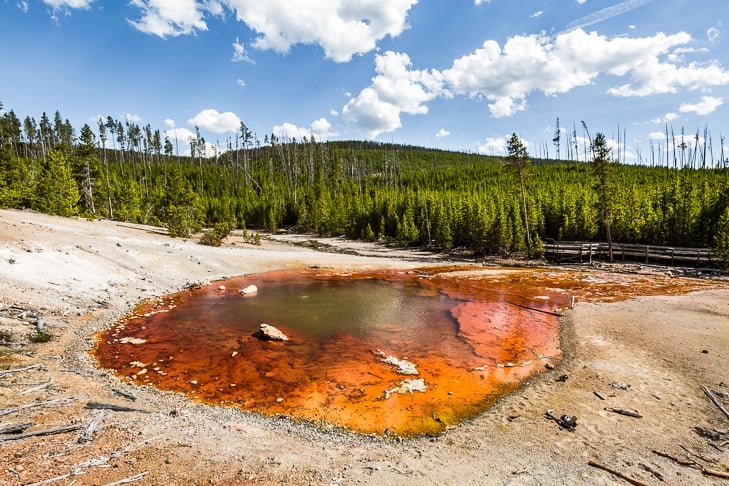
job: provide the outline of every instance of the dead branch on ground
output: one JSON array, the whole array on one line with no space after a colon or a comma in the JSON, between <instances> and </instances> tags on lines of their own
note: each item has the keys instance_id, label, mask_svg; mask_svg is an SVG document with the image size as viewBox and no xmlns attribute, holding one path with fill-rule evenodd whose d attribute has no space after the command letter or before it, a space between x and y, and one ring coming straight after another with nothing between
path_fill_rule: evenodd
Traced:
<instances>
[{"instance_id":1,"label":"dead branch on ground","mask_svg":"<svg viewBox=\"0 0 729 486\"><path fill-rule=\"evenodd\" d=\"M636 486L647 486L647 483L642 482L634 479L620 472L603 465L591 460L587 464L591 466L603 470L632 484Z\"/></svg>"}]
</instances>

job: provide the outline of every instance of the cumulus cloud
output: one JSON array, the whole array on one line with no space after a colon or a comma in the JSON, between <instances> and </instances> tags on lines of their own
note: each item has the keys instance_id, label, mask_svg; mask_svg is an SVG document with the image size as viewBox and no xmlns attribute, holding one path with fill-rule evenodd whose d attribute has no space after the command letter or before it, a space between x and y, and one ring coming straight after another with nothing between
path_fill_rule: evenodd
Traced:
<instances>
[{"instance_id":1,"label":"cumulus cloud","mask_svg":"<svg viewBox=\"0 0 729 486\"><path fill-rule=\"evenodd\" d=\"M44 3L55 9L61 9L65 8L76 9L89 9L94 0L43 0ZM27 10L27 2L24 1L20 3L26 5L26 12Z\"/></svg>"},{"instance_id":2,"label":"cumulus cloud","mask_svg":"<svg viewBox=\"0 0 729 486\"><path fill-rule=\"evenodd\" d=\"M542 35L518 35L508 39L503 46L492 40L487 41L479 48L453 61L452 66L442 71L413 69L408 54L389 52L376 56L375 67L376 75L370 84L348 102L342 111L345 122L358 127L370 138L400 128L402 113L414 115L428 113L427 103L437 97L465 96L487 100L491 115L496 118L512 116L527 109L527 97L536 91L551 96L566 93L576 88L593 84L600 77L613 77L628 81L607 90L610 95L625 97L677 92L681 89L690 90L705 89L729 84L729 73L716 62L701 64L684 62L684 57L695 52L688 46L693 38L683 32L672 35L660 33L650 37L626 37L610 38L578 29L560 34L553 38Z\"/></svg>"},{"instance_id":3,"label":"cumulus cloud","mask_svg":"<svg viewBox=\"0 0 729 486\"><path fill-rule=\"evenodd\" d=\"M172 144L177 155L187 156L191 156L191 141L195 140L197 134L186 128L171 128L164 131L164 136L169 139ZM227 150L223 149L212 143L205 141L203 145L203 157L214 157L226 151ZM174 121L169 119L164 121L166 122L170 121L174 126Z\"/></svg>"},{"instance_id":4,"label":"cumulus cloud","mask_svg":"<svg viewBox=\"0 0 729 486\"><path fill-rule=\"evenodd\" d=\"M246 85L246 84L245 80L244 80L240 78L236 79L236 85L240 87L245 87Z\"/></svg>"},{"instance_id":5,"label":"cumulus cloud","mask_svg":"<svg viewBox=\"0 0 729 486\"><path fill-rule=\"evenodd\" d=\"M232 44L234 52L231 61L234 62L239 62L244 61L250 63L255 63L248 55L244 44L239 41L239 38L236 38L235 42Z\"/></svg>"},{"instance_id":6,"label":"cumulus cloud","mask_svg":"<svg viewBox=\"0 0 729 486\"><path fill-rule=\"evenodd\" d=\"M142 16L137 20L129 20L132 26L142 32L164 38L168 36L173 37L207 30L207 25L204 19L204 14L203 10L196 0L131 0L131 5L140 9Z\"/></svg>"},{"instance_id":7,"label":"cumulus cloud","mask_svg":"<svg viewBox=\"0 0 729 486\"><path fill-rule=\"evenodd\" d=\"M324 117L313 122L308 128L304 127L299 127L294 124L287 122L273 127L273 134L282 139L295 139L300 140L305 137L309 138L313 136L317 141L326 140L337 135L332 126Z\"/></svg>"},{"instance_id":8,"label":"cumulus cloud","mask_svg":"<svg viewBox=\"0 0 729 486\"><path fill-rule=\"evenodd\" d=\"M363 130L367 137L373 138L381 133L393 131L401 126L400 113L415 114L426 114L429 108L424 104L439 95L446 95L442 88L441 76L436 72L410 70L411 60L407 54L389 51L384 54L376 56L375 69L378 74L373 78L370 86L362 90L357 97L351 99L343 109L342 114L345 121Z\"/></svg>"},{"instance_id":9,"label":"cumulus cloud","mask_svg":"<svg viewBox=\"0 0 729 486\"><path fill-rule=\"evenodd\" d=\"M236 132L240 126L241 121L234 113L230 112L219 113L216 109L204 109L192 118L188 119L186 123L214 133Z\"/></svg>"},{"instance_id":10,"label":"cumulus cloud","mask_svg":"<svg viewBox=\"0 0 729 486\"><path fill-rule=\"evenodd\" d=\"M488 137L485 142L481 144L477 148L477 152L488 155L506 155L507 136L501 136L499 137Z\"/></svg>"},{"instance_id":11,"label":"cumulus cloud","mask_svg":"<svg viewBox=\"0 0 729 486\"><path fill-rule=\"evenodd\" d=\"M122 116L126 121L136 123L141 123L143 120L139 115L131 113L124 113Z\"/></svg>"},{"instance_id":12,"label":"cumulus cloud","mask_svg":"<svg viewBox=\"0 0 729 486\"><path fill-rule=\"evenodd\" d=\"M651 132L648 136L649 139L655 141L659 141L666 140L666 136L664 132L657 131L655 132Z\"/></svg>"},{"instance_id":13,"label":"cumulus cloud","mask_svg":"<svg viewBox=\"0 0 729 486\"><path fill-rule=\"evenodd\" d=\"M674 113L670 112L672 113L667 113L662 117L658 117L654 118L651 120L653 123L662 124L668 123L678 118L679 116L678 114Z\"/></svg>"},{"instance_id":14,"label":"cumulus cloud","mask_svg":"<svg viewBox=\"0 0 729 486\"><path fill-rule=\"evenodd\" d=\"M140 9L142 15L140 19L131 22L138 30L163 37L187 34L207 30L205 15L222 16L226 8L257 34L252 47L286 53L294 44L307 44L320 45L326 57L337 62L348 62L354 55L368 52L376 48L378 42L387 36L396 37L407 28L407 13L418 0L391 0L387 2L348 0L267 0L131 0L132 5ZM83 0L65 0L78 2Z\"/></svg>"},{"instance_id":15,"label":"cumulus cloud","mask_svg":"<svg viewBox=\"0 0 729 486\"><path fill-rule=\"evenodd\" d=\"M711 113L723 104L723 99L704 95L698 103L686 103L681 105L679 109L680 112L693 112L699 115L706 115Z\"/></svg>"},{"instance_id":16,"label":"cumulus cloud","mask_svg":"<svg viewBox=\"0 0 729 486\"><path fill-rule=\"evenodd\" d=\"M175 128L176 124L176 123L173 119L167 118L164 121L165 125L170 128Z\"/></svg>"},{"instance_id":17,"label":"cumulus cloud","mask_svg":"<svg viewBox=\"0 0 729 486\"><path fill-rule=\"evenodd\" d=\"M451 133L449 131L442 128L435 134L436 138L444 138L450 136Z\"/></svg>"}]
</instances>

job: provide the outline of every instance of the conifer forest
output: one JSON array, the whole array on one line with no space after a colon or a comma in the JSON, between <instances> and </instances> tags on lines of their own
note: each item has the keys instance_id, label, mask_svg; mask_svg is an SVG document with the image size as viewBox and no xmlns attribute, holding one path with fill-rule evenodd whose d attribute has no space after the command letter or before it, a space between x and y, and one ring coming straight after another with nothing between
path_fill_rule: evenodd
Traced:
<instances>
[{"instance_id":1,"label":"conifer forest","mask_svg":"<svg viewBox=\"0 0 729 486\"><path fill-rule=\"evenodd\" d=\"M74 127L60 115L21 118L0 104L0 208L30 208L45 213L166 226L172 236L189 236L206 227L206 240L213 243L234 228L271 231L285 230L322 235L337 235L445 250L462 249L480 255L539 254L545 239L632 243L684 247L712 247L721 260L729 263L729 162L722 147L717 151L706 128L691 134L666 126L666 143L651 146L649 155L635 165L621 161L621 148L610 150L605 135L582 124L582 134L589 143L578 144L577 131L555 134L553 151L567 156L563 158L533 157L515 133L509 141L505 158L384 143L353 141L321 142L312 138L282 140L271 134L261 140L243 124L214 156L205 155L206 140L199 133L188 141L190 154L178 155L175 143L157 129L107 117L93 126Z\"/></svg>"}]
</instances>

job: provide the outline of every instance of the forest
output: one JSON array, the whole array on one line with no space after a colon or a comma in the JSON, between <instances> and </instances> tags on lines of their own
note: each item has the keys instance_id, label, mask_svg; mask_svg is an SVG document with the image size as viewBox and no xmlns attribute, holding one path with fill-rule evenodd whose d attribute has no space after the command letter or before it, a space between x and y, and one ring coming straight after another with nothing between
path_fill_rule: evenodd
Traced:
<instances>
[{"instance_id":1,"label":"forest","mask_svg":"<svg viewBox=\"0 0 729 486\"><path fill-rule=\"evenodd\" d=\"M244 124L213 157L204 155L206 143L199 131L189 141L190 155L178 156L175 142L156 129L109 117L76 130L60 113L20 119L11 109L4 111L0 102L0 208L28 208L50 214L163 225L172 236L189 237L205 227L202 243L217 244L233 229L276 231L281 230L373 240L445 250L460 249L479 255L540 255L545 239L618 242L687 247L712 247L722 262L729 266L729 164L723 152L715 159L709 136L678 134L666 127L667 144L651 148L649 164L626 164L608 148L604 134L596 131L593 138L582 123L590 144L578 147L576 133L562 141L558 131L553 142L558 154L561 145L568 159L583 150L587 161L533 158L515 133L509 141L505 158L393 144L358 141L281 140L271 133L261 141Z\"/></svg>"}]
</instances>

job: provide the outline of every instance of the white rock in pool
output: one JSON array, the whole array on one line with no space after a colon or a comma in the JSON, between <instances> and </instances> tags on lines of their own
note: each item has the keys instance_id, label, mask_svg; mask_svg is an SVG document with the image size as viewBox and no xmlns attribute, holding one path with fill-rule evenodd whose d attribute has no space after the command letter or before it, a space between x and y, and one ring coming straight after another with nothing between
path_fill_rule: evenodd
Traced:
<instances>
[{"instance_id":1,"label":"white rock in pool","mask_svg":"<svg viewBox=\"0 0 729 486\"><path fill-rule=\"evenodd\" d=\"M288 338L285 334L275 327L265 323L260 323L259 328L258 337L263 340L280 341L288 341Z\"/></svg>"},{"instance_id":2,"label":"white rock in pool","mask_svg":"<svg viewBox=\"0 0 729 486\"><path fill-rule=\"evenodd\" d=\"M252 294L257 293L258 289L256 285L250 285L245 288L240 290L239 289L239 293L243 295L248 295Z\"/></svg>"}]
</instances>

